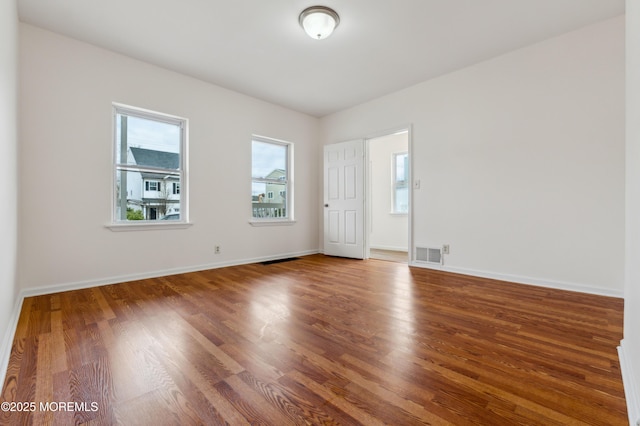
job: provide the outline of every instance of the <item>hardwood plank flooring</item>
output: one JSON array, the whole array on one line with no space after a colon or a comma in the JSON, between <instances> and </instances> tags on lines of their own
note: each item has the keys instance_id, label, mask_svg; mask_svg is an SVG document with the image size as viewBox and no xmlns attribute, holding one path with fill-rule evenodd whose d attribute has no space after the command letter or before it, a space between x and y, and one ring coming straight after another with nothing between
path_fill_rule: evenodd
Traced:
<instances>
[{"instance_id":1,"label":"hardwood plank flooring","mask_svg":"<svg viewBox=\"0 0 640 426\"><path fill-rule=\"evenodd\" d=\"M408 263L408 251L400 251L377 249L373 249L373 247L370 251L370 258L373 259L383 260L402 263Z\"/></svg>"},{"instance_id":2,"label":"hardwood plank flooring","mask_svg":"<svg viewBox=\"0 0 640 426\"><path fill-rule=\"evenodd\" d=\"M489 280L409 267L405 264L373 260L360 261L314 255L283 263L245 265L29 298L25 300L15 336L8 370L0 400L24 411L0 411L0 424L193 425L303 425L307 424L378 425L430 424L435 425L627 425L625 401L616 348L622 338L623 300Z\"/></svg>"}]
</instances>

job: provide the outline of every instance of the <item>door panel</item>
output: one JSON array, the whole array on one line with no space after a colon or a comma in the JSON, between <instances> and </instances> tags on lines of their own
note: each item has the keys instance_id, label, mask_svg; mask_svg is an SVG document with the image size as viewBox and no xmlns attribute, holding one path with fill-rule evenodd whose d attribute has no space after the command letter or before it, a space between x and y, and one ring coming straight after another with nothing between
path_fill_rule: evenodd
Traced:
<instances>
[{"instance_id":1,"label":"door panel","mask_svg":"<svg viewBox=\"0 0 640 426\"><path fill-rule=\"evenodd\" d=\"M358 227L357 220L358 216L356 211L351 210L349 211L345 211L345 244L353 245L357 244L357 225Z\"/></svg>"},{"instance_id":2,"label":"door panel","mask_svg":"<svg viewBox=\"0 0 640 426\"><path fill-rule=\"evenodd\" d=\"M352 141L325 146L324 151L324 253L329 255L364 259L364 142L360 140Z\"/></svg>"},{"instance_id":3,"label":"door panel","mask_svg":"<svg viewBox=\"0 0 640 426\"><path fill-rule=\"evenodd\" d=\"M355 200L358 195L357 190L357 180L358 182L357 176L358 168L355 166L345 166L344 170L345 172L345 200Z\"/></svg>"},{"instance_id":4,"label":"door panel","mask_svg":"<svg viewBox=\"0 0 640 426\"><path fill-rule=\"evenodd\" d=\"M339 197L339 169L336 167L332 167L328 169L328 200L337 200Z\"/></svg>"},{"instance_id":5,"label":"door panel","mask_svg":"<svg viewBox=\"0 0 640 426\"><path fill-rule=\"evenodd\" d=\"M329 211L328 216L328 225L326 230L328 234L329 242L333 244L337 244L340 242L339 235L339 211Z\"/></svg>"}]
</instances>

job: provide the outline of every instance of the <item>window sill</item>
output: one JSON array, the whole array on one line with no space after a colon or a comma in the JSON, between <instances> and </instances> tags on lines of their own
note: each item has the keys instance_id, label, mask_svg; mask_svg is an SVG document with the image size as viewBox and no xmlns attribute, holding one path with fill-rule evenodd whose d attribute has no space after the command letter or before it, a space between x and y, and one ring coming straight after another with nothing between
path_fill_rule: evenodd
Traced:
<instances>
[{"instance_id":1,"label":"window sill","mask_svg":"<svg viewBox=\"0 0 640 426\"><path fill-rule=\"evenodd\" d=\"M408 212L397 212L392 211L392 212L388 213L392 216L408 216Z\"/></svg>"},{"instance_id":2,"label":"window sill","mask_svg":"<svg viewBox=\"0 0 640 426\"><path fill-rule=\"evenodd\" d=\"M163 230L172 229L184 229L188 228L193 225L193 223L181 222L173 223L166 221L169 223L158 223L154 222L138 223L114 223L104 226L114 232L115 232L158 230L163 229Z\"/></svg>"},{"instance_id":3,"label":"window sill","mask_svg":"<svg viewBox=\"0 0 640 426\"><path fill-rule=\"evenodd\" d=\"M267 226L290 226L295 224L296 222L295 220L283 219L280 220L276 219L266 219L260 220L250 219L249 224L256 227Z\"/></svg>"}]
</instances>

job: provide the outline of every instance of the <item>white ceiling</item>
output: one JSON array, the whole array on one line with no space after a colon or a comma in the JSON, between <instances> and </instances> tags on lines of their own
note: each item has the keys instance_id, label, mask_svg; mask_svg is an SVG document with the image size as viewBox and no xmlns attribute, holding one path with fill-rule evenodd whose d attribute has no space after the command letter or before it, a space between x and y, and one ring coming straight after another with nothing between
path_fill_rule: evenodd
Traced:
<instances>
[{"instance_id":1,"label":"white ceiling","mask_svg":"<svg viewBox=\"0 0 640 426\"><path fill-rule=\"evenodd\" d=\"M320 117L533 43L624 13L624 0L325 0L317 2L310 0L18 0L20 21L35 25L289 108ZM341 16L341 23L333 35L322 41L310 39L298 24L298 14L311 4L333 7Z\"/></svg>"}]
</instances>

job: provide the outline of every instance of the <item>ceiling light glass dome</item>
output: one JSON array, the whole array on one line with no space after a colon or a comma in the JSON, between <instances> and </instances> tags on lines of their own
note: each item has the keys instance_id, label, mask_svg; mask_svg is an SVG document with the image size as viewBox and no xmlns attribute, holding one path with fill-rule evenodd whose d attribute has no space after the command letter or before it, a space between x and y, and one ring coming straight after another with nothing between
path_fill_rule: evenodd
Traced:
<instances>
[{"instance_id":1,"label":"ceiling light glass dome","mask_svg":"<svg viewBox=\"0 0 640 426\"><path fill-rule=\"evenodd\" d=\"M327 38L334 30L338 26L340 19L337 13L333 10L327 7L321 6L313 6L303 10L299 17L299 23L310 37L318 40Z\"/></svg>"}]
</instances>

